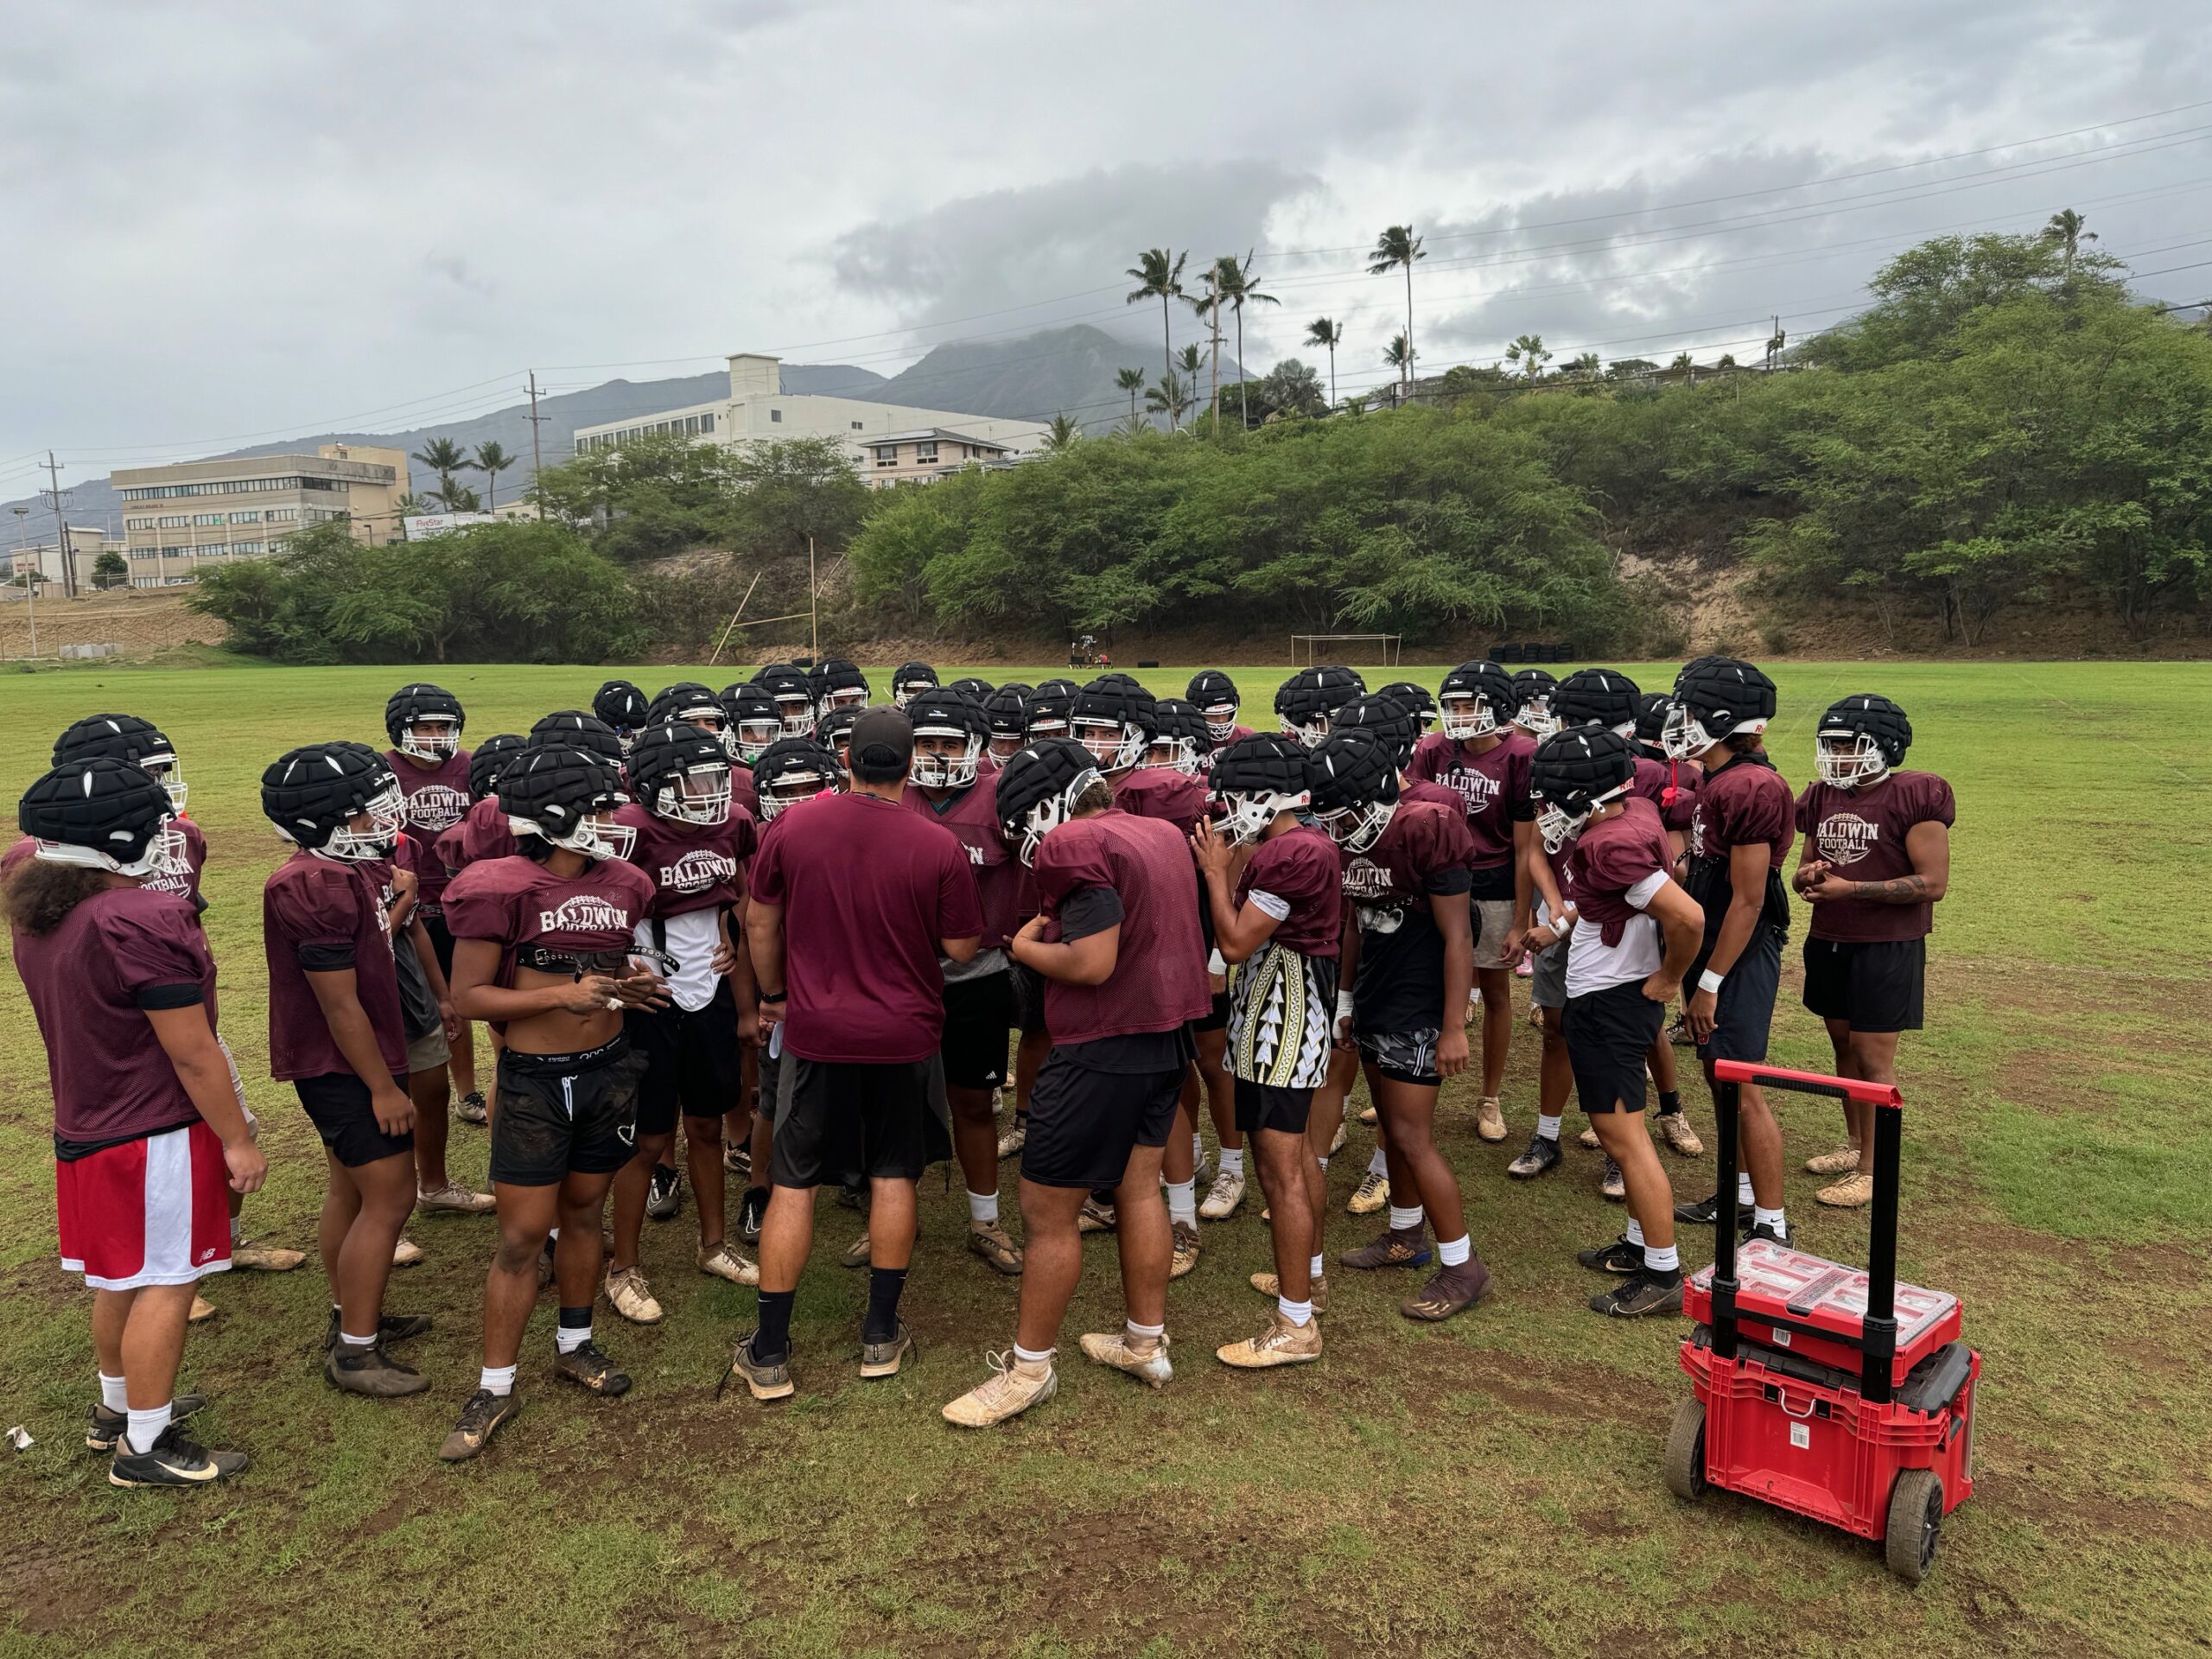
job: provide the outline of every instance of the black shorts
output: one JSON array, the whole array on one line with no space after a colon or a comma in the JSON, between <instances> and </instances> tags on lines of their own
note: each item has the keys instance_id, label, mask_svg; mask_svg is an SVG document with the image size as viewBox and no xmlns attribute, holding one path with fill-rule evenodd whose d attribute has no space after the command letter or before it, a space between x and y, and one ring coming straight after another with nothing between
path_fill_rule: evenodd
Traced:
<instances>
[{"instance_id":1,"label":"black shorts","mask_svg":"<svg viewBox=\"0 0 2212 1659\"><path fill-rule=\"evenodd\" d=\"M662 1010L630 1010L625 1016L625 1030L632 1048L645 1062L638 1092L636 1127L640 1135L659 1135L675 1129L679 1115L715 1118L740 1102L741 1085L741 1046L737 1037L734 992L725 978L705 1008L690 1013L672 1005Z\"/></svg>"},{"instance_id":2,"label":"black shorts","mask_svg":"<svg viewBox=\"0 0 2212 1659\"><path fill-rule=\"evenodd\" d=\"M609 1175L627 1163L634 1152L639 1082L647 1062L622 1035L605 1045L580 1053L543 1055L504 1050L499 1061L489 1163L493 1183L535 1187L557 1185L569 1174Z\"/></svg>"},{"instance_id":3,"label":"black shorts","mask_svg":"<svg viewBox=\"0 0 2212 1659\"><path fill-rule=\"evenodd\" d=\"M357 1168L398 1154L412 1154L412 1131L396 1136L386 1135L378 1125L372 1110L370 1089L365 1081L349 1071L295 1080L294 1087L323 1144L345 1168ZM408 1091L408 1077L400 1075L392 1080L403 1095Z\"/></svg>"},{"instance_id":4,"label":"black shorts","mask_svg":"<svg viewBox=\"0 0 2212 1659\"><path fill-rule=\"evenodd\" d=\"M1805 970L1802 1004L1821 1020L1843 1020L1853 1032L1884 1033L1921 1030L1923 1021L1925 938L1902 941L1841 942L1807 938L1802 952Z\"/></svg>"},{"instance_id":5,"label":"black shorts","mask_svg":"<svg viewBox=\"0 0 2212 1659\"><path fill-rule=\"evenodd\" d=\"M779 1053L772 1053L766 1042L756 1050L758 1088L755 1114L768 1123L772 1130L779 1109L779 1098L785 1060Z\"/></svg>"},{"instance_id":6,"label":"black shorts","mask_svg":"<svg viewBox=\"0 0 2212 1659\"><path fill-rule=\"evenodd\" d=\"M1230 992L1226 988L1213 995L1209 1012L1191 1023L1193 1032L1205 1032L1225 1029L1229 1021L1231 1007Z\"/></svg>"},{"instance_id":7,"label":"black shorts","mask_svg":"<svg viewBox=\"0 0 2212 1659\"><path fill-rule=\"evenodd\" d=\"M1638 978L1567 1000L1561 1013L1560 1029L1576 1085L1579 1103L1586 1115L1611 1114L1624 1104L1630 1112L1642 1112L1646 1103L1646 1054L1663 1027L1666 1007L1643 995L1643 980Z\"/></svg>"},{"instance_id":8,"label":"black shorts","mask_svg":"<svg viewBox=\"0 0 2212 1659\"><path fill-rule=\"evenodd\" d=\"M860 1179L917 1179L928 1162L925 1121L929 1116L930 1061L884 1064L814 1061L786 1053L781 1067L788 1075L787 1102L774 1126L770 1166L770 1180L776 1186L802 1188Z\"/></svg>"},{"instance_id":9,"label":"black shorts","mask_svg":"<svg viewBox=\"0 0 2212 1659\"><path fill-rule=\"evenodd\" d=\"M1010 961L1007 972L1008 984L1014 1004L1014 1026L1025 1037L1046 1033L1043 979L1033 969Z\"/></svg>"},{"instance_id":10,"label":"black shorts","mask_svg":"<svg viewBox=\"0 0 2212 1659\"><path fill-rule=\"evenodd\" d=\"M1413 1086L1440 1088L1443 1078L1437 1068L1437 1052L1441 1033L1440 1028L1427 1028L1415 1031L1393 1032L1357 1032L1356 1043L1362 1058L1386 1078Z\"/></svg>"},{"instance_id":11,"label":"black shorts","mask_svg":"<svg viewBox=\"0 0 2212 1659\"><path fill-rule=\"evenodd\" d=\"M1131 1155L1137 1146L1164 1147L1172 1130L1185 1069L1133 1073L1099 1071L1074 1062L1057 1047L1043 1064L1033 1090L1027 1135L1021 1155L1021 1178L1046 1186L1100 1190L1115 1188L1123 1180Z\"/></svg>"},{"instance_id":12,"label":"black shorts","mask_svg":"<svg viewBox=\"0 0 2212 1659\"><path fill-rule=\"evenodd\" d=\"M454 944L454 939L444 917L442 906L435 904L430 907L418 911L432 944L442 974L450 984Z\"/></svg>"},{"instance_id":13,"label":"black shorts","mask_svg":"<svg viewBox=\"0 0 2212 1659\"><path fill-rule=\"evenodd\" d=\"M1234 1077L1235 1127L1243 1134L1269 1130L1300 1135L1306 1130L1314 1090L1308 1088L1276 1087L1241 1077Z\"/></svg>"},{"instance_id":14,"label":"black shorts","mask_svg":"<svg viewBox=\"0 0 2212 1659\"><path fill-rule=\"evenodd\" d=\"M941 1048L945 1084L950 1088L988 1090L1006 1082L1009 1033L1016 1020L1015 999L1007 971L946 983L944 992L944 1019Z\"/></svg>"},{"instance_id":15,"label":"black shorts","mask_svg":"<svg viewBox=\"0 0 2212 1659\"><path fill-rule=\"evenodd\" d=\"M1753 1063L1764 1061L1779 982L1781 936L1770 926L1760 925L1726 977L1717 997L1713 1031L1696 1049L1700 1060L1732 1059ZM1705 964L1700 959L1686 976L1685 995L1693 995Z\"/></svg>"}]
</instances>

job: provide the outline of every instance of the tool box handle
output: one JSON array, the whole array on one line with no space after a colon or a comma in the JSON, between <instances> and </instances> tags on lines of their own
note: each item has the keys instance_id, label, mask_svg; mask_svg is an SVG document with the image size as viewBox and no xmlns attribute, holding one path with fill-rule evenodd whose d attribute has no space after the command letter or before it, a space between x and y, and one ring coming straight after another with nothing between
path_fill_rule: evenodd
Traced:
<instances>
[{"instance_id":1,"label":"tool box handle","mask_svg":"<svg viewBox=\"0 0 2212 1659\"><path fill-rule=\"evenodd\" d=\"M1887 1402L1892 1396L1891 1365L1897 1345L1895 1301L1902 1100L1897 1086L1768 1066L1763 1064L1724 1059L1714 1062L1719 1191L1717 1196L1712 1316L1712 1351L1719 1357L1733 1359L1738 1347L1736 1202L1738 1160L1738 1141L1740 1089L1746 1084L1859 1101L1876 1105L1874 1192L1871 1220L1867 1306L1854 1344L1861 1353L1860 1395L1868 1402Z\"/></svg>"}]
</instances>

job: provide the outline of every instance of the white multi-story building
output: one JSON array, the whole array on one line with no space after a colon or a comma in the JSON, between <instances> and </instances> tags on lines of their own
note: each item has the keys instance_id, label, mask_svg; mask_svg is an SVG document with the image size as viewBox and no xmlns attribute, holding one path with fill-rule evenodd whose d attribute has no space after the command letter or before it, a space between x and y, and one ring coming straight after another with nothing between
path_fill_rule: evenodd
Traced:
<instances>
[{"instance_id":1,"label":"white multi-story building","mask_svg":"<svg viewBox=\"0 0 2212 1659\"><path fill-rule=\"evenodd\" d=\"M963 465L1002 462L1039 450L1049 429L1042 423L817 394L785 394L780 389L780 359L771 355L740 353L728 357L730 391L727 399L660 412L645 417L580 428L575 432L575 453L582 455L645 436L680 435L731 445L804 436L831 436L842 441L871 484L931 478ZM931 459L918 461L918 442L936 446Z\"/></svg>"},{"instance_id":2,"label":"white multi-story building","mask_svg":"<svg viewBox=\"0 0 2212 1659\"><path fill-rule=\"evenodd\" d=\"M398 499L408 489L408 458L403 451L359 445L327 444L314 455L289 454L201 461L117 471L110 480L124 500L124 551L133 588L174 586L194 582L200 571L226 560L267 556L291 533L315 524L345 518L355 539L378 545L400 538Z\"/></svg>"}]
</instances>

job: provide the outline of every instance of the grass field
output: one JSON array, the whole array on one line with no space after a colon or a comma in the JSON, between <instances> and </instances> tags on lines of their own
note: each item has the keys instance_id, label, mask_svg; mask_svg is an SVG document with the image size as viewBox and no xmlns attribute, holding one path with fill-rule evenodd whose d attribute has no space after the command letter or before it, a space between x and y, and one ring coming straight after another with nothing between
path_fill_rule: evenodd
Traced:
<instances>
[{"instance_id":1,"label":"grass field","mask_svg":"<svg viewBox=\"0 0 2212 1659\"><path fill-rule=\"evenodd\" d=\"M1587 1153L1530 1188L1503 1173L1534 1119L1534 1040L1518 1041L1506 1092L1509 1144L1476 1141L1469 1089L1447 1090L1446 1133L1497 1293L1448 1326L1413 1327L1394 1312L1403 1287L1337 1274L1324 1363L1256 1378L1218 1367L1209 1351L1265 1317L1244 1276L1267 1262L1256 1193L1170 1296L1179 1376L1160 1396L1071 1359L1058 1399L1000 1432L961 1437L936 1414L1011 1338L1013 1289L960 1249L961 1195L931 1180L907 1307L924 1351L897 1380L861 1386L850 1363L864 1285L835 1263L855 1218L827 1205L798 1309L798 1400L767 1411L712 1392L754 1297L686 1267L690 1219L648 1230L645 1262L670 1315L649 1332L601 1316L601 1338L638 1383L620 1402L588 1402L547 1377L552 1308L542 1305L524 1350L525 1411L480 1461L445 1467L433 1452L474 1380L487 1224L442 1217L413 1227L429 1259L394 1281L394 1305L439 1320L407 1356L438 1379L434 1393L391 1405L335 1395L319 1378L323 1287L315 1271L213 1281L222 1317L190 1337L185 1381L213 1394L208 1440L250 1450L255 1467L232 1487L180 1496L117 1492L79 1439L93 1377L83 1295L55 1265L44 1060L18 981L0 974L0 1425L25 1424L37 1446L0 1460L0 1654L172 1652L960 1654L2204 1653L2212 1638L2212 956L2202 919L2212 863L2212 667L1789 664L1772 747L1787 777L1804 781L1817 712L1844 692L1883 690L1911 711L1919 764L1956 785L1954 879L1930 953L1929 1027L1900 1056L1908 1106L1902 1272L1967 1298L1967 1334L1984 1353L1975 1499L1950 1519L1931 1581L1915 1592L1887 1578L1873 1549L1738 1498L1682 1505L1660 1483L1660 1440L1686 1382L1675 1359L1680 1327L1599 1320L1571 1252L1617 1230ZM207 885L226 1016L273 1161L249 1228L308 1246L321 1178L313 1135L289 1091L267 1082L257 888L279 849L257 810L257 774L285 746L328 736L373 739L397 670L101 669L12 678L0 770L10 799L43 767L52 734L82 713L119 708L155 719L178 743L212 849ZM604 670L458 667L433 671L466 702L477 737L588 702ZM1808 1249L1848 1260L1864 1253L1864 1217L1821 1212L1794 1172L1789 1206ZM1110 1242L1094 1242L1068 1336L1118 1318ZM1794 940L1775 1058L1826 1070L1826 1045L1796 998ZM1332 1252L1367 1236L1340 1208L1370 1149L1359 1130L1332 1170ZM1838 1138L1831 1107L1783 1103L1792 1165ZM483 1132L455 1125L456 1173L482 1179ZM1680 1193L1707 1192L1712 1171L1668 1160ZM1255 709L1284 670L1236 671ZM1708 1259L1709 1237L1687 1236L1686 1266Z\"/></svg>"}]
</instances>

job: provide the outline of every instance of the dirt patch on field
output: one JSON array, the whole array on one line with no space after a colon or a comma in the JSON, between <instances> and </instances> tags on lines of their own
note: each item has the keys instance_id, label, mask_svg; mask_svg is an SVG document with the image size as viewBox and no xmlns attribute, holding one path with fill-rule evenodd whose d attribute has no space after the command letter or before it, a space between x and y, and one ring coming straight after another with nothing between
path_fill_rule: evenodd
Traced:
<instances>
[{"instance_id":1,"label":"dirt patch on field","mask_svg":"<svg viewBox=\"0 0 2212 1659\"><path fill-rule=\"evenodd\" d=\"M182 593L118 591L69 600L41 595L35 606L38 655L42 659L54 658L62 645L116 644L135 657L193 644L213 645L221 642L225 630L218 620L189 610ZM16 658L30 655L31 612L26 602L0 601L0 657Z\"/></svg>"}]
</instances>

